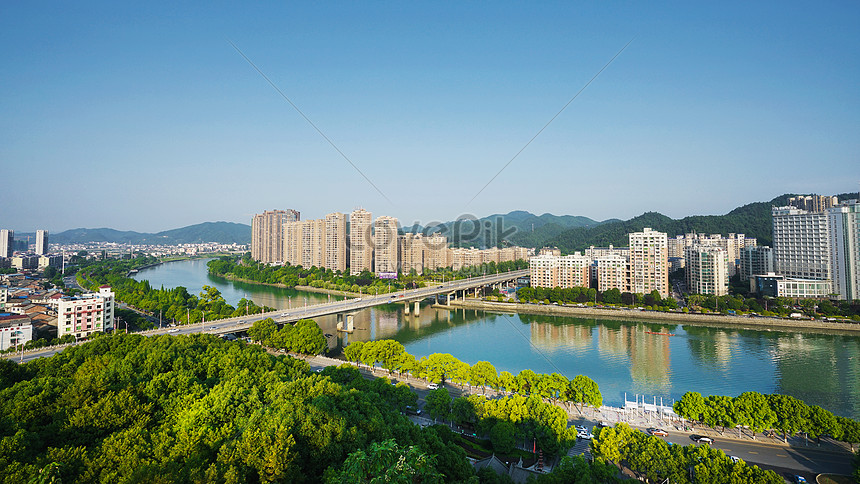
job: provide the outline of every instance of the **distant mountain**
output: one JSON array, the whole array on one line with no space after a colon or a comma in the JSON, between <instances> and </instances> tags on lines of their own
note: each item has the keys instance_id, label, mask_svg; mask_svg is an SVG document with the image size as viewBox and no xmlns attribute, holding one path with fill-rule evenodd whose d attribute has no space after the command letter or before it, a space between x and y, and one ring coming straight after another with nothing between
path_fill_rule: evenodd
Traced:
<instances>
[{"instance_id":1,"label":"distant mountain","mask_svg":"<svg viewBox=\"0 0 860 484\"><path fill-rule=\"evenodd\" d=\"M450 244L459 247L489 247L507 244L533 247L541 244L546 240L556 236L568 229L594 227L614 220L599 222L586 217L566 215L560 216L547 213L539 216L526 211L513 211L507 214L495 214L477 219L465 219L449 222L428 228L427 232L437 232L448 237Z\"/></svg>"},{"instance_id":2,"label":"distant mountain","mask_svg":"<svg viewBox=\"0 0 860 484\"><path fill-rule=\"evenodd\" d=\"M49 238L50 244L67 244L97 242L136 244L161 244L172 245L186 243L200 243L205 242L250 244L251 236L251 226L244 224L225 222L207 222L199 224L155 233L142 233L131 231L120 231L108 228L87 229L83 228L69 230L55 234L50 234Z\"/></svg>"},{"instance_id":3,"label":"distant mountain","mask_svg":"<svg viewBox=\"0 0 860 484\"><path fill-rule=\"evenodd\" d=\"M581 227L569 229L531 246L556 246L564 253L582 250L590 246L627 246L629 242L627 234L642 230L645 226L666 233L671 237L691 232L726 235L730 233L742 233L749 237L757 237L759 245L772 245L772 221L771 208L775 206L786 206L792 194L785 194L766 202L755 202L739 207L724 215L714 216L690 216L676 220L655 212L648 212L628 220L605 223L594 227ZM840 201L859 197L857 193L846 193L837 195Z\"/></svg>"}]
</instances>

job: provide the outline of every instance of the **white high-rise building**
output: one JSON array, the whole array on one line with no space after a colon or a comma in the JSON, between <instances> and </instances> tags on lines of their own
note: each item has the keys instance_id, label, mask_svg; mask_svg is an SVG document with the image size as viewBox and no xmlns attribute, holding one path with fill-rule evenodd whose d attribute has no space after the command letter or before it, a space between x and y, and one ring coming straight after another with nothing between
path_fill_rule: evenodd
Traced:
<instances>
[{"instance_id":1,"label":"white high-rise building","mask_svg":"<svg viewBox=\"0 0 860 484\"><path fill-rule=\"evenodd\" d=\"M717 246L709 246L698 245L685 248L686 265L685 269L687 288L689 292L696 294L706 294L720 296L727 295L729 286L728 253L724 248Z\"/></svg>"},{"instance_id":2,"label":"white high-rise building","mask_svg":"<svg viewBox=\"0 0 860 484\"><path fill-rule=\"evenodd\" d=\"M629 233L630 292L648 294L655 290L663 297L667 297L671 294L668 278L669 271L667 234L645 227L642 232Z\"/></svg>"},{"instance_id":3,"label":"white high-rise building","mask_svg":"<svg viewBox=\"0 0 860 484\"><path fill-rule=\"evenodd\" d=\"M811 212L794 207L774 207L772 211L773 219L773 248L775 273L792 278L823 280L831 280L831 252L827 212Z\"/></svg>"},{"instance_id":4,"label":"white high-rise building","mask_svg":"<svg viewBox=\"0 0 860 484\"><path fill-rule=\"evenodd\" d=\"M849 200L840 205L827 209L830 248L831 254L833 291L842 299L850 301L860 299L860 203L856 200Z\"/></svg>"},{"instance_id":5,"label":"white high-rise building","mask_svg":"<svg viewBox=\"0 0 860 484\"><path fill-rule=\"evenodd\" d=\"M36 230L36 244L35 253L38 255L46 255L48 252L49 243L48 245L48 235L49 235L47 230Z\"/></svg>"},{"instance_id":6,"label":"white high-rise building","mask_svg":"<svg viewBox=\"0 0 860 484\"><path fill-rule=\"evenodd\" d=\"M398 253L399 246L398 241L398 221L395 217L381 216L374 221L373 239L373 249L374 271L377 275L385 273L397 273L399 260Z\"/></svg>"},{"instance_id":7,"label":"white high-rise building","mask_svg":"<svg viewBox=\"0 0 860 484\"><path fill-rule=\"evenodd\" d=\"M349 249L350 265L350 273L355 276L363 271L373 271L373 266L372 215L369 211L359 208L350 213L350 221L349 237L350 245Z\"/></svg>"},{"instance_id":8,"label":"white high-rise building","mask_svg":"<svg viewBox=\"0 0 860 484\"><path fill-rule=\"evenodd\" d=\"M429 254L427 240L422 234L408 233L399 236L400 271L404 274L409 274L413 271L419 275L423 274L426 260Z\"/></svg>"},{"instance_id":9,"label":"white high-rise building","mask_svg":"<svg viewBox=\"0 0 860 484\"><path fill-rule=\"evenodd\" d=\"M14 250L14 230L4 229L0 229L0 257L12 257Z\"/></svg>"},{"instance_id":10,"label":"white high-rise building","mask_svg":"<svg viewBox=\"0 0 860 484\"><path fill-rule=\"evenodd\" d=\"M590 273L591 259L577 252L571 255L563 256L548 254L540 255L529 259L530 281L532 287L561 288L583 287L588 288L590 284Z\"/></svg>"}]
</instances>

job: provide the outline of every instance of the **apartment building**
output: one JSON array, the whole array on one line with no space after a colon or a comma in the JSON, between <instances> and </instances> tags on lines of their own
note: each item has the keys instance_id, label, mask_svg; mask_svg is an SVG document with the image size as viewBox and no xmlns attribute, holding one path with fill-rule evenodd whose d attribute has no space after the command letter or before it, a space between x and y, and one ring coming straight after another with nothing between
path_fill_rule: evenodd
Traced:
<instances>
[{"instance_id":1,"label":"apartment building","mask_svg":"<svg viewBox=\"0 0 860 484\"><path fill-rule=\"evenodd\" d=\"M856 200L849 200L840 205L827 209L829 232L830 256L832 268L831 272L834 292L838 294L839 298L851 301L860 299L860 203Z\"/></svg>"},{"instance_id":2,"label":"apartment building","mask_svg":"<svg viewBox=\"0 0 860 484\"><path fill-rule=\"evenodd\" d=\"M426 259L429 253L427 245L427 239L421 234L408 233L399 236L400 271L404 274L408 274L414 271L419 275L423 274Z\"/></svg>"},{"instance_id":3,"label":"apartment building","mask_svg":"<svg viewBox=\"0 0 860 484\"><path fill-rule=\"evenodd\" d=\"M288 208L288 210L274 210L255 215L252 220L252 231L251 254L253 259L268 264L280 264L285 260L283 235L285 222L300 221L300 212Z\"/></svg>"},{"instance_id":4,"label":"apartment building","mask_svg":"<svg viewBox=\"0 0 860 484\"><path fill-rule=\"evenodd\" d=\"M19 345L23 345L32 340L33 325L29 316L20 314L0 313L0 351L8 350Z\"/></svg>"},{"instance_id":5,"label":"apartment building","mask_svg":"<svg viewBox=\"0 0 860 484\"><path fill-rule=\"evenodd\" d=\"M347 249L347 226L345 214L336 212L325 215L325 268L334 271L346 272L348 266Z\"/></svg>"},{"instance_id":6,"label":"apartment building","mask_svg":"<svg viewBox=\"0 0 860 484\"><path fill-rule=\"evenodd\" d=\"M451 262L449 259L449 251L447 245L447 237L438 234L434 234L425 238L427 244L427 248L425 260L425 264L428 270L438 270L438 269L451 266Z\"/></svg>"},{"instance_id":7,"label":"apartment building","mask_svg":"<svg viewBox=\"0 0 860 484\"><path fill-rule=\"evenodd\" d=\"M794 207L774 207L772 211L773 221L773 253L775 273L793 278L821 280L831 280L831 252L828 222L828 214L824 212L812 212Z\"/></svg>"},{"instance_id":8,"label":"apartment building","mask_svg":"<svg viewBox=\"0 0 860 484\"><path fill-rule=\"evenodd\" d=\"M103 332L114 328L114 294L109 286L101 286L98 293L83 294L79 296L61 298L58 302L58 337L62 337L68 334L72 334L77 338L85 338L96 332Z\"/></svg>"},{"instance_id":9,"label":"apartment building","mask_svg":"<svg viewBox=\"0 0 860 484\"><path fill-rule=\"evenodd\" d=\"M595 256L592 265L592 275L596 282L596 287L598 291L603 292L610 289L616 288L623 292L630 292L629 271L629 266L627 257L615 254Z\"/></svg>"},{"instance_id":10,"label":"apartment building","mask_svg":"<svg viewBox=\"0 0 860 484\"><path fill-rule=\"evenodd\" d=\"M360 208L350 213L350 220L349 239L350 243L349 247L350 273L356 275L364 271L373 271L373 266L372 213Z\"/></svg>"},{"instance_id":11,"label":"apartment building","mask_svg":"<svg viewBox=\"0 0 860 484\"><path fill-rule=\"evenodd\" d=\"M686 262L685 273L688 292L698 294L706 294L720 296L727 295L729 286L728 253L724 248L718 246L696 245L685 248L685 258Z\"/></svg>"},{"instance_id":12,"label":"apartment building","mask_svg":"<svg viewBox=\"0 0 860 484\"><path fill-rule=\"evenodd\" d=\"M645 227L643 231L628 234L629 240L630 292L647 294L655 290L663 297L667 297L671 294L668 279L669 266L668 259L667 234Z\"/></svg>"},{"instance_id":13,"label":"apartment building","mask_svg":"<svg viewBox=\"0 0 860 484\"><path fill-rule=\"evenodd\" d=\"M48 241L48 230L36 230L36 242L35 253L38 255L47 255L49 246Z\"/></svg>"},{"instance_id":14,"label":"apartment building","mask_svg":"<svg viewBox=\"0 0 860 484\"><path fill-rule=\"evenodd\" d=\"M373 222L373 233L372 237L373 245L373 263L374 271L377 275L397 273L399 260L398 229L398 221L396 218L387 216L380 216Z\"/></svg>"},{"instance_id":15,"label":"apartment building","mask_svg":"<svg viewBox=\"0 0 860 484\"><path fill-rule=\"evenodd\" d=\"M833 196L808 195L810 196L799 196L788 198L788 206L795 207L810 212L823 212L832 207L838 205L838 197Z\"/></svg>"},{"instance_id":16,"label":"apartment building","mask_svg":"<svg viewBox=\"0 0 860 484\"><path fill-rule=\"evenodd\" d=\"M747 281L751 277L758 274L765 274L774 272L773 250L767 246L750 246L742 248L740 259L739 270L741 281Z\"/></svg>"}]
</instances>

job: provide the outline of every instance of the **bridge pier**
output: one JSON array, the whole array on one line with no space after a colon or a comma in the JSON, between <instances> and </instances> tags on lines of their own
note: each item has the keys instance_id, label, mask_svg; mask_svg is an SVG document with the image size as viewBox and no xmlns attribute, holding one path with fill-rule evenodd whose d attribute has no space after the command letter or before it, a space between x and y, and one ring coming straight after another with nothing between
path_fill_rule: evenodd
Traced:
<instances>
[{"instance_id":1,"label":"bridge pier","mask_svg":"<svg viewBox=\"0 0 860 484\"><path fill-rule=\"evenodd\" d=\"M404 313L405 315L409 315L410 314L410 310L409 303L407 300L405 303L404 309Z\"/></svg>"},{"instance_id":2,"label":"bridge pier","mask_svg":"<svg viewBox=\"0 0 860 484\"><path fill-rule=\"evenodd\" d=\"M420 300L414 302L414 314L416 317L419 316L420 312ZM408 304L407 302L407 306L408 308Z\"/></svg>"}]
</instances>

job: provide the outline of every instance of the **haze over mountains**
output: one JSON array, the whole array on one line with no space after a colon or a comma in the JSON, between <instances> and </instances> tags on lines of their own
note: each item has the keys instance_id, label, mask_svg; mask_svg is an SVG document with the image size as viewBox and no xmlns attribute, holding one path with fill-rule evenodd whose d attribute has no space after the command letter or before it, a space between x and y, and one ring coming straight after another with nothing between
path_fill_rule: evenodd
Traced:
<instances>
[{"instance_id":1,"label":"haze over mountains","mask_svg":"<svg viewBox=\"0 0 860 484\"><path fill-rule=\"evenodd\" d=\"M715 234L741 233L757 238L760 245L770 245L772 236L771 207L785 205L792 194L785 194L766 202L754 202L739 207L724 215L692 216L674 219L656 212L647 212L626 221L615 219L598 221L582 216L544 214L537 215L524 211L513 211L507 214L496 214L481 218L447 223L427 228L416 227L426 233L439 232L447 236L452 245L466 247L484 247L505 243L529 247L555 246L567 253L592 246L627 246L627 234L648 227L664 232L671 236L692 232ZM227 222L206 222L200 224L154 233L143 233L131 231L120 231L108 228L86 229L74 229L50 235L50 243L55 244L106 242L133 244L171 244L208 242L250 244L252 228L246 224ZM857 192L836 195L841 200L859 197ZM31 234L17 234L19 239ZM403 227L408 232L413 227Z\"/></svg>"}]
</instances>

